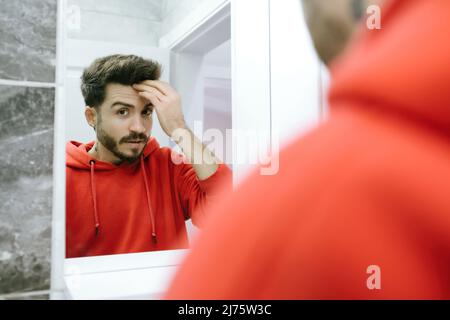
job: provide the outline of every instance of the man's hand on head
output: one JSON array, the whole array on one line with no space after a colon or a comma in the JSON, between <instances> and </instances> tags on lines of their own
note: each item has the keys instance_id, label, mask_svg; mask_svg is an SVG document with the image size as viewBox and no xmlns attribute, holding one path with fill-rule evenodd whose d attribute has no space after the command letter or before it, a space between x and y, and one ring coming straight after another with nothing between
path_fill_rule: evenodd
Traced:
<instances>
[{"instance_id":1,"label":"man's hand on head","mask_svg":"<svg viewBox=\"0 0 450 320\"><path fill-rule=\"evenodd\" d=\"M184 117L181 106L181 98L174 88L172 88L169 84L162 81L154 80L147 80L132 86L140 95L152 103L158 116L160 124L165 133L171 138L175 130L186 128Z\"/></svg>"},{"instance_id":2,"label":"man's hand on head","mask_svg":"<svg viewBox=\"0 0 450 320\"><path fill-rule=\"evenodd\" d=\"M139 84L133 85L133 88L138 91L140 95L152 103L157 113L160 124L165 133L175 141L182 151L193 167L199 180L205 180L212 176L218 169L220 161L215 156L186 126L181 107L181 100L180 96L175 89L165 82L146 80Z\"/></svg>"}]
</instances>

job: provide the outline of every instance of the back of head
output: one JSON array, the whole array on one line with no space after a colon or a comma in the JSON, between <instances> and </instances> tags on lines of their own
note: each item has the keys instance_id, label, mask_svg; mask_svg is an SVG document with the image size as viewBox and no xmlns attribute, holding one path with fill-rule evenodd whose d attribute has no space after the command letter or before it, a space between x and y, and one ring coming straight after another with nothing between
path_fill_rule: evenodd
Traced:
<instances>
[{"instance_id":1,"label":"back of head","mask_svg":"<svg viewBox=\"0 0 450 320\"><path fill-rule=\"evenodd\" d=\"M360 31L348 49L331 64L332 81L329 97L331 111L354 106L361 110L373 111L385 115L394 115L403 119L408 119L450 135L450 91L447 86L450 79L450 44L446 30L450 29L450 1L408 0L388 0L381 8L381 28L372 30L362 23Z\"/></svg>"},{"instance_id":2,"label":"back of head","mask_svg":"<svg viewBox=\"0 0 450 320\"><path fill-rule=\"evenodd\" d=\"M325 64L329 64L346 49L351 39L357 30L363 17L365 16L366 10L369 6L375 4L379 5L383 4L386 0L335 0L331 1L327 0L302 0L304 15L315 47L319 57Z\"/></svg>"}]
</instances>

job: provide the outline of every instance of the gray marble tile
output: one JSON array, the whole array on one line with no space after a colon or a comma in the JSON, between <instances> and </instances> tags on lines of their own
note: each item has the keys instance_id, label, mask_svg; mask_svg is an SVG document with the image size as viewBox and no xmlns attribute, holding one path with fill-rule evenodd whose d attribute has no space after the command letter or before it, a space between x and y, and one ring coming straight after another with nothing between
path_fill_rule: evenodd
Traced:
<instances>
[{"instance_id":1,"label":"gray marble tile","mask_svg":"<svg viewBox=\"0 0 450 320\"><path fill-rule=\"evenodd\" d=\"M57 0L22 0L18 1L4 0L0 0L0 79L46 82L55 82L56 38L57 4Z\"/></svg>"},{"instance_id":2,"label":"gray marble tile","mask_svg":"<svg viewBox=\"0 0 450 320\"><path fill-rule=\"evenodd\" d=\"M50 280L52 184L53 136L54 102L54 89L0 86L0 204L0 272L0 295L15 292L45 290L49 288Z\"/></svg>"},{"instance_id":3,"label":"gray marble tile","mask_svg":"<svg viewBox=\"0 0 450 320\"><path fill-rule=\"evenodd\" d=\"M14 293L1 296L0 295L0 300L49 300L50 298L50 291L37 291L39 292L34 292L20 293L16 294Z\"/></svg>"}]
</instances>

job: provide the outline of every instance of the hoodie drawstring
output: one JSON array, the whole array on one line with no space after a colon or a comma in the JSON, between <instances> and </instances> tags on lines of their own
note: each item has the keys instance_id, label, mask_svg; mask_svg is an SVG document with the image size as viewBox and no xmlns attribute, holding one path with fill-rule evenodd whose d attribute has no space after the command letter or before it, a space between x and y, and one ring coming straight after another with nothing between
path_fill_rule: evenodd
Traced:
<instances>
[{"instance_id":1,"label":"hoodie drawstring","mask_svg":"<svg viewBox=\"0 0 450 320\"><path fill-rule=\"evenodd\" d=\"M152 231L152 240L155 245L157 242L157 238L156 234L155 227L154 215L152 210L150 196L148 184L145 167L144 162L144 158L142 155L140 163L141 167L141 171L143 175L146 192L148 209L150 216Z\"/></svg>"},{"instance_id":2,"label":"hoodie drawstring","mask_svg":"<svg viewBox=\"0 0 450 320\"><path fill-rule=\"evenodd\" d=\"M95 223L95 235L98 236L99 232L100 223L99 222L97 209L96 196L95 182L94 175L95 171L94 166L95 166L95 162L96 161L92 160L89 162L90 166L91 188L91 192L93 200L94 215Z\"/></svg>"},{"instance_id":3,"label":"hoodie drawstring","mask_svg":"<svg viewBox=\"0 0 450 320\"><path fill-rule=\"evenodd\" d=\"M140 162L141 164L141 170L144 180L145 187L147 200L148 210L150 216L152 231L152 240L155 245L157 242L157 238L155 228L155 223L153 211L151 205L150 195L149 190L145 167L144 162L144 158L142 157ZM94 214L95 224L95 235L98 236L99 232L100 223L99 222L98 214L96 197L95 178L95 162L96 161L92 160L89 162L90 166L91 190L92 197L93 201Z\"/></svg>"}]
</instances>

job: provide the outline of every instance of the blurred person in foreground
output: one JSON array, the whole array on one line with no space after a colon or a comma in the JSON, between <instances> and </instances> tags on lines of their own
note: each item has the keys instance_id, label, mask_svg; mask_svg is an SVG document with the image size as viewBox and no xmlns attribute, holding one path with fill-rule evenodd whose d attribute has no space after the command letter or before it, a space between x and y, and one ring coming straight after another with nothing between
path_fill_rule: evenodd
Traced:
<instances>
[{"instance_id":1,"label":"blurred person in foreground","mask_svg":"<svg viewBox=\"0 0 450 320\"><path fill-rule=\"evenodd\" d=\"M363 15L370 1L330 0L303 0L305 16L320 57L330 66L332 83L329 95L330 118L305 137L301 137L280 154L280 172L275 176L253 176L244 183L230 199L226 199L213 215L174 280L166 297L174 299L450 299L450 89L450 42L447 35L450 30L450 1L408 0L386 0L382 6L382 30L367 30Z\"/></svg>"}]
</instances>

